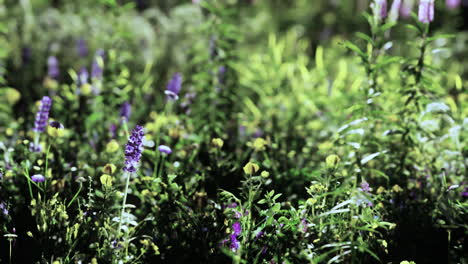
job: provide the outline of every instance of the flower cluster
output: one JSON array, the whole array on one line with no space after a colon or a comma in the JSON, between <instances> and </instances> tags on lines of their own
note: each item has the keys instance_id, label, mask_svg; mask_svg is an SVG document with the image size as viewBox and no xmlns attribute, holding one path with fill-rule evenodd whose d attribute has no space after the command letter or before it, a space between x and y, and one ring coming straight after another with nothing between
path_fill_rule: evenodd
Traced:
<instances>
[{"instance_id":1,"label":"flower cluster","mask_svg":"<svg viewBox=\"0 0 468 264\"><path fill-rule=\"evenodd\" d=\"M137 125L133 130L131 135L125 148L125 158L126 156L124 171L132 173L138 171L138 164L140 161L143 149L143 142L144 132L143 127Z\"/></svg>"},{"instance_id":2,"label":"flower cluster","mask_svg":"<svg viewBox=\"0 0 468 264\"><path fill-rule=\"evenodd\" d=\"M41 101L39 110L36 115L35 122L35 126L33 130L36 132L41 133L39 132L44 132L46 125L47 127L47 123L49 116L49 112L51 107L52 101L50 97L46 96L44 96Z\"/></svg>"}]
</instances>

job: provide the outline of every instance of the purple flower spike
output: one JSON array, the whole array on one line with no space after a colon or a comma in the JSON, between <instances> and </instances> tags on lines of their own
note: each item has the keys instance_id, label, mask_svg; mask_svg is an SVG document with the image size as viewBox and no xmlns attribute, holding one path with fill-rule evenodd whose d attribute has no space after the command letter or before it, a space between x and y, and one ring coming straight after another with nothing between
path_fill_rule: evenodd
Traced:
<instances>
[{"instance_id":1,"label":"purple flower spike","mask_svg":"<svg viewBox=\"0 0 468 264\"><path fill-rule=\"evenodd\" d=\"M137 125L130 136L125 148L125 158L126 156L124 171L132 173L137 171L141 157L143 149L143 142L144 132L143 127Z\"/></svg>"},{"instance_id":2,"label":"purple flower spike","mask_svg":"<svg viewBox=\"0 0 468 264\"><path fill-rule=\"evenodd\" d=\"M123 120L128 121L130 117L131 113L131 104L127 101L123 103L120 110L120 116Z\"/></svg>"},{"instance_id":3,"label":"purple flower spike","mask_svg":"<svg viewBox=\"0 0 468 264\"><path fill-rule=\"evenodd\" d=\"M391 22L395 22L397 21L399 16L399 12L401 7L402 0L394 0L391 7L390 11L389 18Z\"/></svg>"},{"instance_id":4,"label":"purple flower spike","mask_svg":"<svg viewBox=\"0 0 468 264\"><path fill-rule=\"evenodd\" d=\"M418 14L418 20L421 22L426 24L432 22L434 19L434 0L420 0Z\"/></svg>"},{"instance_id":5,"label":"purple flower spike","mask_svg":"<svg viewBox=\"0 0 468 264\"><path fill-rule=\"evenodd\" d=\"M88 50L87 43L85 39L78 39L76 45L76 49L78 56L83 57L87 57L88 55Z\"/></svg>"},{"instance_id":6,"label":"purple flower spike","mask_svg":"<svg viewBox=\"0 0 468 264\"><path fill-rule=\"evenodd\" d=\"M162 153L166 154L170 154L172 153L172 149L169 147L165 145L160 145L158 148L158 150Z\"/></svg>"},{"instance_id":7,"label":"purple flower spike","mask_svg":"<svg viewBox=\"0 0 468 264\"><path fill-rule=\"evenodd\" d=\"M452 9L458 8L460 6L461 2L461 0L446 0L446 4L447 8Z\"/></svg>"},{"instance_id":8,"label":"purple flower spike","mask_svg":"<svg viewBox=\"0 0 468 264\"><path fill-rule=\"evenodd\" d=\"M48 76L53 79L57 79L59 76L59 64L57 58L54 56L50 56L47 61L48 69Z\"/></svg>"},{"instance_id":9,"label":"purple flower spike","mask_svg":"<svg viewBox=\"0 0 468 264\"><path fill-rule=\"evenodd\" d=\"M236 236L240 235L242 230L241 225L239 222L235 222L232 227L233 229L233 235L237 235Z\"/></svg>"},{"instance_id":10,"label":"purple flower spike","mask_svg":"<svg viewBox=\"0 0 468 264\"><path fill-rule=\"evenodd\" d=\"M166 89L165 93L169 98L173 100L177 100L178 99L178 95L181 89L182 81L182 75L179 73L175 73L172 78L169 82Z\"/></svg>"},{"instance_id":11,"label":"purple flower spike","mask_svg":"<svg viewBox=\"0 0 468 264\"><path fill-rule=\"evenodd\" d=\"M376 0L375 2L377 5L378 10L377 16L381 19L387 17L387 0Z\"/></svg>"},{"instance_id":12,"label":"purple flower spike","mask_svg":"<svg viewBox=\"0 0 468 264\"><path fill-rule=\"evenodd\" d=\"M37 183L42 182L43 182L45 181L45 177L43 175L39 174L36 174L32 176L31 179L32 181Z\"/></svg>"},{"instance_id":13,"label":"purple flower spike","mask_svg":"<svg viewBox=\"0 0 468 264\"><path fill-rule=\"evenodd\" d=\"M414 4L414 0L403 0L403 2L400 9L400 14L403 18L407 18L411 16L411 14Z\"/></svg>"},{"instance_id":14,"label":"purple flower spike","mask_svg":"<svg viewBox=\"0 0 468 264\"><path fill-rule=\"evenodd\" d=\"M34 131L39 133L44 131L46 126L47 126L49 116L49 112L51 107L52 101L48 96L44 96L41 101L39 110L36 115Z\"/></svg>"},{"instance_id":15,"label":"purple flower spike","mask_svg":"<svg viewBox=\"0 0 468 264\"><path fill-rule=\"evenodd\" d=\"M91 78L94 79L101 80L103 76L103 65L105 53L104 50L100 49L96 51L95 58L93 61L91 69Z\"/></svg>"},{"instance_id":16,"label":"purple flower spike","mask_svg":"<svg viewBox=\"0 0 468 264\"><path fill-rule=\"evenodd\" d=\"M88 69L87 71L86 67L82 67L79 72L78 79L78 86L81 86L87 83L88 83L89 76Z\"/></svg>"}]
</instances>

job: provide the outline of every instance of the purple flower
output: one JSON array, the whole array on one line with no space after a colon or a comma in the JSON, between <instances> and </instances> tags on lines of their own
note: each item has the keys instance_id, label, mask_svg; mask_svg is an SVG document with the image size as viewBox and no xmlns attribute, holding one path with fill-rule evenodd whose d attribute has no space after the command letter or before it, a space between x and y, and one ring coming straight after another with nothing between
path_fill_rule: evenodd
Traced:
<instances>
[{"instance_id":1,"label":"purple flower","mask_svg":"<svg viewBox=\"0 0 468 264\"><path fill-rule=\"evenodd\" d=\"M360 186L361 186L362 191L367 192L371 191L370 190L369 184L366 182L362 182Z\"/></svg>"},{"instance_id":2,"label":"purple flower","mask_svg":"<svg viewBox=\"0 0 468 264\"><path fill-rule=\"evenodd\" d=\"M178 99L178 95L181 89L182 81L182 75L179 73L175 73L172 78L169 82L165 91L165 93L169 98L173 100L177 100Z\"/></svg>"},{"instance_id":3,"label":"purple flower","mask_svg":"<svg viewBox=\"0 0 468 264\"><path fill-rule=\"evenodd\" d=\"M123 120L128 121L130 117L131 113L131 104L127 101L123 103L120 110L120 116Z\"/></svg>"},{"instance_id":4,"label":"purple flower","mask_svg":"<svg viewBox=\"0 0 468 264\"><path fill-rule=\"evenodd\" d=\"M22 60L23 64L27 64L30 60L32 56L32 51L30 47L23 47L22 52Z\"/></svg>"},{"instance_id":5,"label":"purple flower","mask_svg":"<svg viewBox=\"0 0 468 264\"><path fill-rule=\"evenodd\" d=\"M49 124L49 126L57 129L64 129L64 127L60 122L56 121L50 121Z\"/></svg>"},{"instance_id":6,"label":"purple flower","mask_svg":"<svg viewBox=\"0 0 468 264\"><path fill-rule=\"evenodd\" d=\"M0 211L2 211L2 212L6 217L9 213L9 212L6 205L2 202L0 204Z\"/></svg>"},{"instance_id":7,"label":"purple flower","mask_svg":"<svg viewBox=\"0 0 468 264\"><path fill-rule=\"evenodd\" d=\"M32 181L37 183L42 182L43 182L45 181L45 177L43 175L39 174L36 174L32 176L31 179Z\"/></svg>"},{"instance_id":8,"label":"purple flower","mask_svg":"<svg viewBox=\"0 0 468 264\"><path fill-rule=\"evenodd\" d=\"M117 127L115 124L111 124L110 128L109 126L109 130L111 137L111 138L115 138L117 134L116 135Z\"/></svg>"},{"instance_id":9,"label":"purple flower","mask_svg":"<svg viewBox=\"0 0 468 264\"><path fill-rule=\"evenodd\" d=\"M101 80L103 76L103 69L104 57L105 53L104 50L100 49L96 51L95 57L92 63L91 70L91 78L94 79Z\"/></svg>"},{"instance_id":10,"label":"purple flower","mask_svg":"<svg viewBox=\"0 0 468 264\"><path fill-rule=\"evenodd\" d=\"M383 18L387 17L387 0L376 0L375 2L377 10L377 15L379 19L383 19Z\"/></svg>"},{"instance_id":11,"label":"purple flower","mask_svg":"<svg viewBox=\"0 0 468 264\"><path fill-rule=\"evenodd\" d=\"M59 64L57 58L54 56L50 56L47 61L48 69L48 76L53 79L57 79L59 76Z\"/></svg>"},{"instance_id":12,"label":"purple flower","mask_svg":"<svg viewBox=\"0 0 468 264\"><path fill-rule=\"evenodd\" d=\"M140 161L143 149L143 142L144 132L143 127L137 125L133 130L131 135L125 148L125 155L126 159L125 164L123 171L132 173L138 171L138 165Z\"/></svg>"},{"instance_id":13,"label":"purple flower","mask_svg":"<svg viewBox=\"0 0 468 264\"><path fill-rule=\"evenodd\" d=\"M446 4L447 8L452 9L454 9L460 6L461 2L461 0L446 0Z\"/></svg>"},{"instance_id":14,"label":"purple flower","mask_svg":"<svg viewBox=\"0 0 468 264\"><path fill-rule=\"evenodd\" d=\"M233 235L237 236L240 235L242 230L241 225L239 222L235 222L232 227L233 229Z\"/></svg>"},{"instance_id":15,"label":"purple flower","mask_svg":"<svg viewBox=\"0 0 468 264\"><path fill-rule=\"evenodd\" d=\"M78 56L83 57L87 57L88 55L88 50L87 43L85 39L80 38L80 39L77 40L76 45L76 49Z\"/></svg>"},{"instance_id":16,"label":"purple flower","mask_svg":"<svg viewBox=\"0 0 468 264\"><path fill-rule=\"evenodd\" d=\"M162 153L166 154L170 154L172 153L172 149L168 146L164 145L160 145L159 147L158 145L158 150Z\"/></svg>"},{"instance_id":17,"label":"purple flower","mask_svg":"<svg viewBox=\"0 0 468 264\"><path fill-rule=\"evenodd\" d=\"M418 20L421 22L426 24L432 22L434 19L434 0L420 0L418 14Z\"/></svg>"},{"instance_id":18,"label":"purple flower","mask_svg":"<svg viewBox=\"0 0 468 264\"><path fill-rule=\"evenodd\" d=\"M402 0L394 0L391 7L389 17L390 21L395 22L398 20L399 13L401 6L401 4Z\"/></svg>"},{"instance_id":19,"label":"purple flower","mask_svg":"<svg viewBox=\"0 0 468 264\"><path fill-rule=\"evenodd\" d=\"M400 15L405 18L406 18L410 17L412 9L413 9L414 4L414 0L403 0L403 2L400 9Z\"/></svg>"},{"instance_id":20,"label":"purple flower","mask_svg":"<svg viewBox=\"0 0 468 264\"><path fill-rule=\"evenodd\" d=\"M237 239L237 236L233 235L231 235L230 238L231 243L230 247L232 251L236 252L239 248L240 247L240 243Z\"/></svg>"},{"instance_id":21,"label":"purple flower","mask_svg":"<svg viewBox=\"0 0 468 264\"><path fill-rule=\"evenodd\" d=\"M81 86L87 83L88 83L89 76L88 69L87 71L86 67L82 67L79 72L78 77L78 86Z\"/></svg>"},{"instance_id":22,"label":"purple flower","mask_svg":"<svg viewBox=\"0 0 468 264\"><path fill-rule=\"evenodd\" d=\"M37 145L32 142L30 142L29 147L29 151L34 152L41 152L42 150L42 148L40 144L37 144Z\"/></svg>"},{"instance_id":23,"label":"purple flower","mask_svg":"<svg viewBox=\"0 0 468 264\"><path fill-rule=\"evenodd\" d=\"M35 127L32 130L39 133L44 131L49 117L49 112L51 107L52 101L48 96L44 96L41 101L40 103L40 107L36 115L35 123Z\"/></svg>"}]
</instances>

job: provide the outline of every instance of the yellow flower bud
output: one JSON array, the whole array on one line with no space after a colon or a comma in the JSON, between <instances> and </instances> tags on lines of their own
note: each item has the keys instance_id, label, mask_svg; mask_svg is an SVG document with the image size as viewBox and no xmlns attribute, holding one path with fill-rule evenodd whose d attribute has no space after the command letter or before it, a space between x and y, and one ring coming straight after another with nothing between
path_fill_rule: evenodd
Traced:
<instances>
[{"instance_id":1,"label":"yellow flower bud","mask_svg":"<svg viewBox=\"0 0 468 264\"><path fill-rule=\"evenodd\" d=\"M266 140L262 138L256 138L253 144L253 148L257 151L261 151L265 150L265 147L267 144Z\"/></svg>"},{"instance_id":2,"label":"yellow flower bud","mask_svg":"<svg viewBox=\"0 0 468 264\"><path fill-rule=\"evenodd\" d=\"M246 174L250 174L251 175L255 173L259 170L259 166L257 164L250 162L248 162L243 168L243 169Z\"/></svg>"},{"instance_id":3,"label":"yellow flower bud","mask_svg":"<svg viewBox=\"0 0 468 264\"><path fill-rule=\"evenodd\" d=\"M336 168L338 165L340 161L340 160L339 156L332 154L334 155L330 155L326 157L326 164L328 168Z\"/></svg>"},{"instance_id":4,"label":"yellow flower bud","mask_svg":"<svg viewBox=\"0 0 468 264\"><path fill-rule=\"evenodd\" d=\"M107 163L109 164L106 164L103 168L103 172L106 174L112 175L116 170L116 166L113 164Z\"/></svg>"},{"instance_id":5,"label":"yellow flower bud","mask_svg":"<svg viewBox=\"0 0 468 264\"><path fill-rule=\"evenodd\" d=\"M218 138L213 138L211 142L212 145L217 148L222 148L224 143L224 141L222 139Z\"/></svg>"},{"instance_id":6,"label":"yellow flower bud","mask_svg":"<svg viewBox=\"0 0 468 264\"><path fill-rule=\"evenodd\" d=\"M404 190L398 185L395 185L392 187L392 191L394 192L398 192L396 193L401 192Z\"/></svg>"},{"instance_id":7,"label":"yellow flower bud","mask_svg":"<svg viewBox=\"0 0 468 264\"><path fill-rule=\"evenodd\" d=\"M107 174L103 174L100 178L100 180L101 184L105 187L111 187L112 185L112 178L111 176Z\"/></svg>"},{"instance_id":8,"label":"yellow flower bud","mask_svg":"<svg viewBox=\"0 0 468 264\"><path fill-rule=\"evenodd\" d=\"M117 151L119 149L119 145L116 140L112 140L108 143L107 143L106 147L106 151L109 153L113 153Z\"/></svg>"},{"instance_id":9,"label":"yellow flower bud","mask_svg":"<svg viewBox=\"0 0 468 264\"><path fill-rule=\"evenodd\" d=\"M81 85L80 90L82 95L87 95L91 94L92 90L92 86L88 83L84 83L86 84Z\"/></svg>"},{"instance_id":10,"label":"yellow flower bud","mask_svg":"<svg viewBox=\"0 0 468 264\"><path fill-rule=\"evenodd\" d=\"M14 105L20 100L21 96L21 94L16 90L12 88L6 88L5 95L5 97L9 105Z\"/></svg>"}]
</instances>

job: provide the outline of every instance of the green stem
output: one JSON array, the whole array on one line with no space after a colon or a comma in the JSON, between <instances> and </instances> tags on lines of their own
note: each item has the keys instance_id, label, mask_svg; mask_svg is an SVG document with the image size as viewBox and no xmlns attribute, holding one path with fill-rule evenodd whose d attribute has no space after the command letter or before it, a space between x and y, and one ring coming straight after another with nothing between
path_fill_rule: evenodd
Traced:
<instances>
[{"instance_id":1,"label":"green stem","mask_svg":"<svg viewBox=\"0 0 468 264\"><path fill-rule=\"evenodd\" d=\"M122 225L122 218L125 211L126 202L127 198L127 195L129 186L130 176L133 174L129 172L126 172L126 184L123 198L122 209L120 214L118 230L118 236L116 237L120 238L121 229Z\"/></svg>"}]
</instances>

